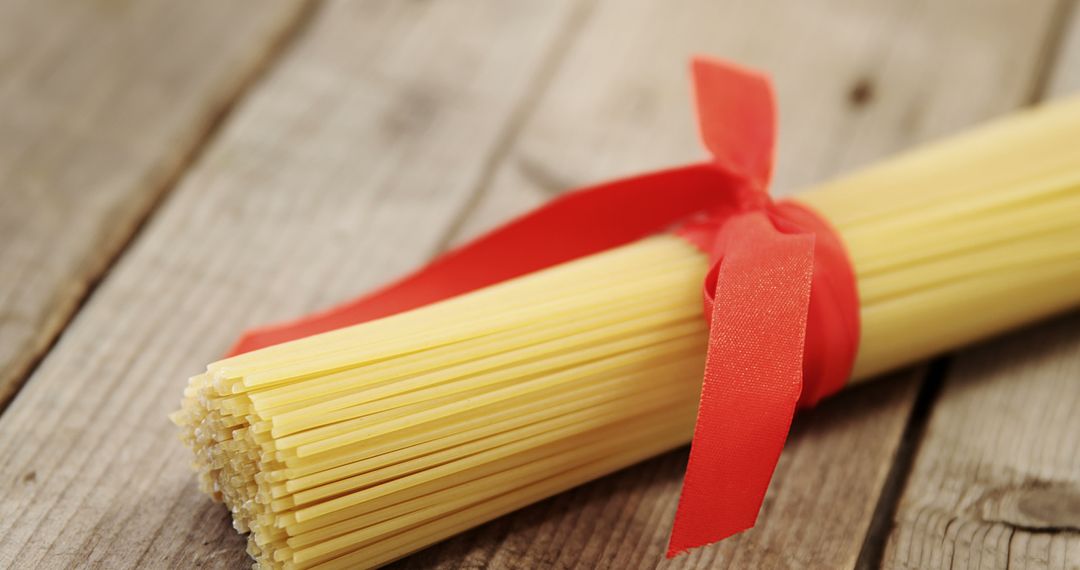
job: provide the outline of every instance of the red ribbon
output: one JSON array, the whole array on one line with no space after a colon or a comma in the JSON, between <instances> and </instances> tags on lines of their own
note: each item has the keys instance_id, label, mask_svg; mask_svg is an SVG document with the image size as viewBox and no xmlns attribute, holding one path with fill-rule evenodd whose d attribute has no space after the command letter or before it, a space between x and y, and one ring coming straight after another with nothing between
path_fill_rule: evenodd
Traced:
<instances>
[{"instance_id":1,"label":"red ribbon","mask_svg":"<svg viewBox=\"0 0 1080 570\"><path fill-rule=\"evenodd\" d=\"M442 256L420 270L376 292L297 321L248 331L230 351L235 354L405 311L630 242L663 231L674 231L709 254L712 265L704 283L705 315L709 322L709 341L701 399L686 475L669 545L668 556L725 538L754 524L797 406L807 406L842 388L852 368L859 336L858 305L855 278L840 238L819 215L794 202L773 203L766 192L772 168L775 133L774 95L766 77L724 62L698 58L693 65L700 130L711 161L572 191Z\"/></svg>"}]
</instances>

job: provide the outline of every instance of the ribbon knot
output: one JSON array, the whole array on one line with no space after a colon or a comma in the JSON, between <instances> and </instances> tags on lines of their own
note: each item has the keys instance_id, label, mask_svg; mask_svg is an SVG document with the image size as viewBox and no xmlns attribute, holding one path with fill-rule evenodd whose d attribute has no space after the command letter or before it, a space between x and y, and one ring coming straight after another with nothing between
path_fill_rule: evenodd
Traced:
<instances>
[{"instance_id":1,"label":"ribbon knot","mask_svg":"<svg viewBox=\"0 0 1080 570\"><path fill-rule=\"evenodd\" d=\"M843 387L854 361L859 336L858 301L854 274L840 239L820 216L795 202L773 202L765 191L771 176L776 125L773 93L767 79L756 72L718 61L698 58L693 63L699 127L710 161L572 191L444 255L404 279L368 295L294 322L248 331L230 351L234 354L406 311L671 229L709 255L711 266L703 284L704 314L709 323L709 339L700 405L685 479L668 549L668 556L741 532L754 524L797 406L808 406Z\"/></svg>"},{"instance_id":2,"label":"ribbon knot","mask_svg":"<svg viewBox=\"0 0 1080 570\"><path fill-rule=\"evenodd\" d=\"M687 470L668 548L668 556L723 539L754 525L798 404L811 405L844 385L854 360L858 337L858 303L854 277L839 239L822 218L794 203L773 203L764 190L772 165L774 114L768 81L754 73L700 59L694 65L701 134L718 167L743 182L727 189L733 205L726 211L714 211L708 220L689 221L676 232L709 254L711 265L703 284L704 313L709 323L708 350L698 414ZM755 141L754 153L736 144ZM749 131L742 136L731 132L736 125Z\"/></svg>"}]
</instances>

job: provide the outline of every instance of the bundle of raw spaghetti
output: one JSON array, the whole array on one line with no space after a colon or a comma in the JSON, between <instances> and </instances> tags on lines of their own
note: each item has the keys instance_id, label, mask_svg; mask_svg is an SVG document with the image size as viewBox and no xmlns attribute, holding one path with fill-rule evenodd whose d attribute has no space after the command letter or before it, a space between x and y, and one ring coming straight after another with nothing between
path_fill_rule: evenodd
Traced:
<instances>
[{"instance_id":1,"label":"bundle of raw spaghetti","mask_svg":"<svg viewBox=\"0 0 1080 570\"><path fill-rule=\"evenodd\" d=\"M210 365L205 373L192 378L175 418L195 456L203 488L231 508L237 530L250 533L249 552L263 568L352 568L378 566L498 516L682 444L693 436L708 331L702 318L701 283L709 264L705 254L679 236L662 234L400 314L239 355ZM862 327L853 377L858 380L1076 305L1080 296L1080 106L1079 100L1023 113L797 197L831 223L846 244L857 279Z\"/></svg>"}]
</instances>

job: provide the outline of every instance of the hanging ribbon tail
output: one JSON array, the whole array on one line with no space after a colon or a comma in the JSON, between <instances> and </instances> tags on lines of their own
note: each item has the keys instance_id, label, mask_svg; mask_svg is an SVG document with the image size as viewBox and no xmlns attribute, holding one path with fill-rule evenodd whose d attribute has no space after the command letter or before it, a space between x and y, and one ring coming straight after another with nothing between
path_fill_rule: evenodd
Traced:
<instances>
[{"instance_id":1,"label":"hanging ribbon tail","mask_svg":"<svg viewBox=\"0 0 1080 570\"><path fill-rule=\"evenodd\" d=\"M705 374L691 451L668 550L668 557L723 539L753 526L789 430L803 384L803 355L814 262L815 236L811 233L785 234L777 229L765 211L756 211L731 218L718 235L712 259L717 260L705 283L713 298Z\"/></svg>"}]
</instances>

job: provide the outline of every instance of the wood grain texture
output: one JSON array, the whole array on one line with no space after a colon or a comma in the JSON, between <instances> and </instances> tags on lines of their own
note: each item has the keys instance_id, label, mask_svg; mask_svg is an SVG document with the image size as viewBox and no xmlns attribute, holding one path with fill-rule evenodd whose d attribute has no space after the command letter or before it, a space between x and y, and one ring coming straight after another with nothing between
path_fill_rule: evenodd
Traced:
<instances>
[{"instance_id":1,"label":"wood grain texture","mask_svg":"<svg viewBox=\"0 0 1080 570\"><path fill-rule=\"evenodd\" d=\"M217 136L93 294L0 420L0 567L233 568L249 567L242 540L230 527L225 510L197 492L187 455L166 415L177 406L186 377L221 355L244 327L301 313L352 295L418 263L431 253L490 161L566 25L576 14L572 2L477 1L451 3L335 2L324 4L292 47L230 115Z\"/></svg>"},{"instance_id":2,"label":"wood grain texture","mask_svg":"<svg viewBox=\"0 0 1080 570\"><path fill-rule=\"evenodd\" d=\"M105 270L201 144L212 125L261 68L266 59L302 18L304 4L292 0L221 2L215 0L126 2L35 0L0 3L0 197L0 367L0 409L6 403L70 317L93 282Z\"/></svg>"},{"instance_id":3,"label":"wood grain texture","mask_svg":"<svg viewBox=\"0 0 1080 570\"><path fill-rule=\"evenodd\" d=\"M1080 569L1080 382L1080 314L1073 314L956 354L931 417L896 512L896 520L887 545L884 567L897 569L982 568L1043 569ZM1058 53L1048 53L1055 66L1049 71L1046 97L1080 96L1080 12L1073 12Z\"/></svg>"},{"instance_id":4,"label":"wood grain texture","mask_svg":"<svg viewBox=\"0 0 1080 570\"><path fill-rule=\"evenodd\" d=\"M973 568L1080 568L1080 385L1080 315L1071 315L1049 324L1037 326L956 355L930 419L896 515L896 525L889 538L884 567L900 569Z\"/></svg>"},{"instance_id":5,"label":"wood grain texture","mask_svg":"<svg viewBox=\"0 0 1080 570\"><path fill-rule=\"evenodd\" d=\"M634 1L600 2L560 70L455 240L459 241L566 188L700 158L683 62L694 52L712 53L762 68L773 75L780 99L781 122L776 193L784 194L901 149L981 121L1024 103L1041 75L1038 66L1057 5L1051 3L980 2L872 3L843 1L726 3ZM851 568L859 562L866 536L915 399L919 372L907 372L864 387L798 419L755 529L672 562L660 561L678 493L686 451L670 454L454 539L401 563L401 567L492 567Z\"/></svg>"}]
</instances>

